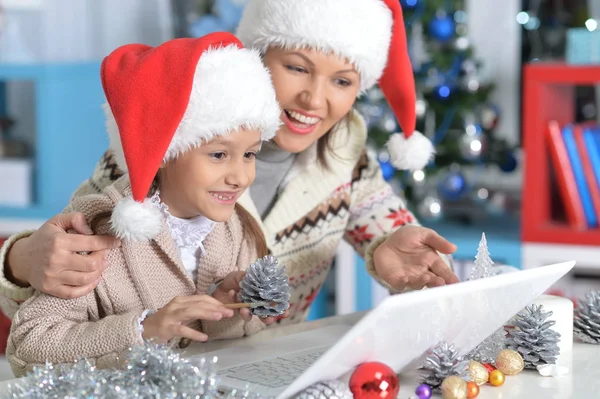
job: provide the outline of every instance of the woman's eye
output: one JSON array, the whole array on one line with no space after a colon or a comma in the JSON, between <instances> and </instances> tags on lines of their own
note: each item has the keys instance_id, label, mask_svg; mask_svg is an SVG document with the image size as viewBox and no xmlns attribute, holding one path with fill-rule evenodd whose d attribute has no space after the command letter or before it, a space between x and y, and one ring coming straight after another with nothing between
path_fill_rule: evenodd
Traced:
<instances>
[{"instance_id":1,"label":"woman's eye","mask_svg":"<svg viewBox=\"0 0 600 399\"><path fill-rule=\"evenodd\" d=\"M252 159L256 157L256 152L246 152L244 155L244 157L248 159Z\"/></svg>"},{"instance_id":2,"label":"woman's eye","mask_svg":"<svg viewBox=\"0 0 600 399\"><path fill-rule=\"evenodd\" d=\"M286 68L291 71L301 73L306 73L307 71L305 68L297 66L289 65L287 65Z\"/></svg>"},{"instance_id":3,"label":"woman's eye","mask_svg":"<svg viewBox=\"0 0 600 399\"><path fill-rule=\"evenodd\" d=\"M343 87L348 87L352 85L352 82L349 81L345 79L336 79L335 81L335 85L336 84Z\"/></svg>"}]
</instances>

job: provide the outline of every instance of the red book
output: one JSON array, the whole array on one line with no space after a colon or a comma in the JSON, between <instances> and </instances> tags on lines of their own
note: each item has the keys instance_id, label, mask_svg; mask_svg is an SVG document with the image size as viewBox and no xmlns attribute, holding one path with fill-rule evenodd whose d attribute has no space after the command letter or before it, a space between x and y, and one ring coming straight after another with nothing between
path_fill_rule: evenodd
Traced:
<instances>
[{"instance_id":1,"label":"red book","mask_svg":"<svg viewBox=\"0 0 600 399\"><path fill-rule=\"evenodd\" d=\"M579 195L574 175L566 148L562 137L562 133L559 124L555 121L551 121L548 126L547 133L547 140L549 148L551 161L555 172L559 190L565 210L568 223L572 228L579 230L587 230L587 224L582 204Z\"/></svg>"},{"instance_id":2,"label":"red book","mask_svg":"<svg viewBox=\"0 0 600 399\"><path fill-rule=\"evenodd\" d=\"M596 181L595 172L592 164L590 160L585 141L583 131L584 133L585 126L574 126L574 136L580 156L585 176L586 182L588 186L594 210L596 215L600 220L600 189Z\"/></svg>"}]
</instances>

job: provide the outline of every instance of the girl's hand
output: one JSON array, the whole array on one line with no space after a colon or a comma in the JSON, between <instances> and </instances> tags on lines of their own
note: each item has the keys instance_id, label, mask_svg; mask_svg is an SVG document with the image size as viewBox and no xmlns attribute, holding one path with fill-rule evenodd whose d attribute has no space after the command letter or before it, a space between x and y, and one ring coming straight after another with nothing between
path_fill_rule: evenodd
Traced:
<instances>
[{"instance_id":1,"label":"girl's hand","mask_svg":"<svg viewBox=\"0 0 600 399\"><path fill-rule=\"evenodd\" d=\"M217 321L223 318L229 318L233 316L233 310L225 308L221 302L211 296L205 295L191 295L193 296L176 297L166 305L155 313L147 317L142 324L144 329L142 335L143 340L154 339L158 342L165 343L176 337L182 337L197 341L206 341L209 336L188 326L188 323L195 320L200 320Z\"/></svg>"},{"instance_id":2,"label":"girl's hand","mask_svg":"<svg viewBox=\"0 0 600 399\"><path fill-rule=\"evenodd\" d=\"M246 273L243 271L237 271L228 274L218 286L212 296L225 304L234 303L238 303L237 295L240 290L240 283ZM243 308L239 310L239 314L242 319L249 322L253 316L251 313L249 308ZM269 325L274 324L277 318L274 317L259 318L264 324ZM289 313L287 310L280 318L285 318L289 317Z\"/></svg>"}]
</instances>

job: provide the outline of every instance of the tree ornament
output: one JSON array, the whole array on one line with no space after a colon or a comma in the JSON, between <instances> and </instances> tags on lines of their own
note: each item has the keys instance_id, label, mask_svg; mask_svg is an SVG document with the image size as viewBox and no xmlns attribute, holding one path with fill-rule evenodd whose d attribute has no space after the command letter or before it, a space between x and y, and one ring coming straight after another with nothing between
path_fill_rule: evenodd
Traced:
<instances>
[{"instance_id":1,"label":"tree ornament","mask_svg":"<svg viewBox=\"0 0 600 399\"><path fill-rule=\"evenodd\" d=\"M574 335L579 339L584 342L592 344L600 344L600 291L591 291L586 293L585 297L578 300L574 316Z\"/></svg>"},{"instance_id":2,"label":"tree ornament","mask_svg":"<svg viewBox=\"0 0 600 399\"><path fill-rule=\"evenodd\" d=\"M552 315L551 311L547 312L543 312L543 306L533 304L528 306L514 318L513 327L509 330L507 339L508 349L514 350L520 353L523 357L525 368L535 369L537 365L544 364L555 364L560 349L558 345L561 335L554 331L550 328L556 323L552 320L545 320Z\"/></svg>"},{"instance_id":3,"label":"tree ornament","mask_svg":"<svg viewBox=\"0 0 600 399\"><path fill-rule=\"evenodd\" d=\"M490 277L494 276L495 274L493 267L494 263L491 258L488 248L487 240L484 232L482 234L475 259L474 265L470 273L469 280L473 280Z\"/></svg>"},{"instance_id":4,"label":"tree ornament","mask_svg":"<svg viewBox=\"0 0 600 399\"><path fill-rule=\"evenodd\" d=\"M469 381L468 383L467 381L467 399L471 399L476 398L479 394L480 390L479 385L473 382Z\"/></svg>"},{"instance_id":5,"label":"tree ornament","mask_svg":"<svg viewBox=\"0 0 600 399\"><path fill-rule=\"evenodd\" d=\"M335 380L329 380L316 383L305 389L294 397L296 399L320 399L324 398L333 399L353 399L353 396L347 384L341 381Z\"/></svg>"},{"instance_id":6,"label":"tree ornament","mask_svg":"<svg viewBox=\"0 0 600 399\"><path fill-rule=\"evenodd\" d=\"M481 363L494 363L498 354L505 346L505 332L503 326L488 337L473 350L467 356ZM473 280L495 276L495 272L493 267L494 263L491 258L488 249L485 233L482 234L474 264L468 280Z\"/></svg>"},{"instance_id":7,"label":"tree ornament","mask_svg":"<svg viewBox=\"0 0 600 399\"><path fill-rule=\"evenodd\" d=\"M423 380L419 381L430 386L434 392L439 392L444 379L450 376L457 376L461 378L467 378L469 374L468 368L469 360L462 358L452 344L445 342L440 342L426 358L422 367L421 376Z\"/></svg>"},{"instance_id":8,"label":"tree ornament","mask_svg":"<svg viewBox=\"0 0 600 399\"><path fill-rule=\"evenodd\" d=\"M495 370L497 369L493 366L494 365L488 363L484 363L483 365L486 369L488 372L489 373L490 373Z\"/></svg>"},{"instance_id":9,"label":"tree ornament","mask_svg":"<svg viewBox=\"0 0 600 399\"><path fill-rule=\"evenodd\" d=\"M277 316L283 314L289 307L290 291L289 280L286 274L285 267L279 265L277 258L271 255L267 255L250 265L244 277L240 283L240 290L238 294L238 301L251 304L262 303L265 305L250 308L251 313L260 317Z\"/></svg>"},{"instance_id":10,"label":"tree ornament","mask_svg":"<svg viewBox=\"0 0 600 399\"><path fill-rule=\"evenodd\" d=\"M490 384L494 386L500 386L504 384L505 380L505 375L499 370L495 370L490 373L489 380Z\"/></svg>"},{"instance_id":11,"label":"tree ornament","mask_svg":"<svg viewBox=\"0 0 600 399\"><path fill-rule=\"evenodd\" d=\"M426 384L421 384L416 388L415 393L419 399L430 399L432 395L432 390L430 386Z\"/></svg>"},{"instance_id":12,"label":"tree ornament","mask_svg":"<svg viewBox=\"0 0 600 399\"><path fill-rule=\"evenodd\" d=\"M471 360L468 365L468 369L470 380L478 385L482 385L488 382L489 378L489 372L487 368L477 361Z\"/></svg>"},{"instance_id":13,"label":"tree ornament","mask_svg":"<svg viewBox=\"0 0 600 399\"><path fill-rule=\"evenodd\" d=\"M459 166L456 165L450 169L446 175L442 177L439 186L439 191L443 198L449 200L453 201L461 199L468 191L468 185L467 181L465 177L462 173Z\"/></svg>"},{"instance_id":14,"label":"tree ornament","mask_svg":"<svg viewBox=\"0 0 600 399\"><path fill-rule=\"evenodd\" d=\"M524 362L522 356L516 351L508 349L504 349L499 352L496 359L496 367L504 374L509 376L514 375L519 373L523 370L524 366Z\"/></svg>"},{"instance_id":15,"label":"tree ornament","mask_svg":"<svg viewBox=\"0 0 600 399\"><path fill-rule=\"evenodd\" d=\"M354 399L362 399L395 398L399 391L399 384L398 377L394 371L388 366L379 362L367 362L359 365L351 376L349 383L350 390L354 396Z\"/></svg>"},{"instance_id":16,"label":"tree ornament","mask_svg":"<svg viewBox=\"0 0 600 399\"><path fill-rule=\"evenodd\" d=\"M466 399L467 395L467 384L465 380L458 376L452 376L445 378L441 386L441 391L443 399Z\"/></svg>"},{"instance_id":17,"label":"tree ornament","mask_svg":"<svg viewBox=\"0 0 600 399\"><path fill-rule=\"evenodd\" d=\"M421 2L425 0L400 0L401 4L403 9L411 10L415 8L419 5L420 1Z\"/></svg>"},{"instance_id":18,"label":"tree ornament","mask_svg":"<svg viewBox=\"0 0 600 399\"><path fill-rule=\"evenodd\" d=\"M446 42L453 38L455 34L455 22L452 16L444 10L438 10L435 17L431 21L429 25L429 29L430 35L440 42Z\"/></svg>"},{"instance_id":19,"label":"tree ornament","mask_svg":"<svg viewBox=\"0 0 600 399\"><path fill-rule=\"evenodd\" d=\"M440 220L443 216L443 206L442 201L433 193L425 197L417 206L417 212L420 218L427 221L432 222Z\"/></svg>"}]
</instances>

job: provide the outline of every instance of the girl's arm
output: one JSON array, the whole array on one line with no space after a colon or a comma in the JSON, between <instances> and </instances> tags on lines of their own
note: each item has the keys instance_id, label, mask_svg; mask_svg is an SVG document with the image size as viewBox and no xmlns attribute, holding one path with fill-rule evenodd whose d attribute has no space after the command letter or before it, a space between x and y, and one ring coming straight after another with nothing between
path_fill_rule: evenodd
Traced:
<instances>
[{"instance_id":1,"label":"girl's arm","mask_svg":"<svg viewBox=\"0 0 600 399\"><path fill-rule=\"evenodd\" d=\"M116 366L118 356L135 344L141 342L140 321L143 312L138 310L119 315L111 315L100 319L97 302L95 298L95 290L91 293L81 298L66 300L36 292L33 297L23 304L14 316L7 346L7 356L15 376L20 377L37 365L42 365L47 361L54 363L71 363L82 358L87 358L101 368Z\"/></svg>"}]
</instances>

